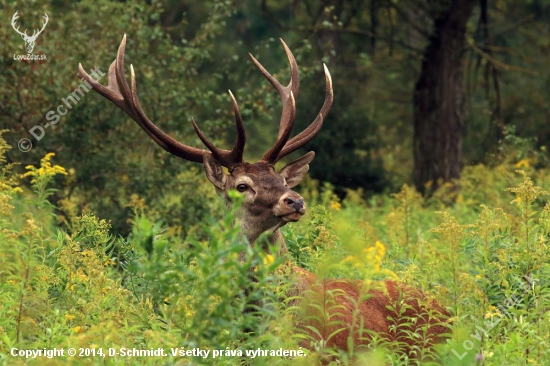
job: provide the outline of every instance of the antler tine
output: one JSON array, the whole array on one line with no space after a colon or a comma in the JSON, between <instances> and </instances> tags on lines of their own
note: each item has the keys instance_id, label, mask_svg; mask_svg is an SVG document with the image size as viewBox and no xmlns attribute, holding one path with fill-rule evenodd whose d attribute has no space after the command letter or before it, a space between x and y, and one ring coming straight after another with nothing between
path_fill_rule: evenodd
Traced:
<instances>
[{"instance_id":1,"label":"antler tine","mask_svg":"<svg viewBox=\"0 0 550 366\"><path fill-rule=\"evenodd\" d=\"M294 121L289 119L290 115L295 117L295 111L293 112L288 110L296 107L294 99L299 95L299 77L297 63L292 53L284 41L280 39L288 59L291 73L291 79L288 85L285 87L276 79L250 54L248 54L255 65L270 83L276 89L280 96L283 106L283 110L279 126L278 138L276 144L269 152L264 155L263 160L264 160L270 163L274 163L278 153L289 137ZM291 103L291 95L293 95Z\"/></svg>"},{"instance_id":2,"label":"antler tine","mask_svg":"<svg viewBox=\"0 0 550 366\"><path fill-rule=\"evenodd\" d=\"M212 153L215 159L221 164L225 166L225 164L222 164L222 160L224 160L224 156L206 136L200 129L193 118L192 117L191 122L193 127L197 135L204 144Z\"/></svg>"},{"instance_id":3,"label":"antler tine","mask_svg":"<svg viewBox=\"0 0 550 366\"><path fill-rule=\"evenodd\" d=\"M116 60L110 66L108 74L108 83L107 87L100 84L85 72L80 63L78 76L82 78L89 83L94 90L104 97L112 102L127 114L160 146L168 152L181 158L192 161L202 163L204 158L202 156L203 150L188 146L181 143L165 133L149 120L143 111L139 103L133 67L131 67L131 78L132 88L131 91L124 76L124 60L126 40L125 34L118 49Z\"/></svg>"},{"instance_id":4,"label":"antler tine","mask_svg":"<svg viewBox=\"0 0 550 366\"><path fill-rule=\"evenodd\" d=\"M334 94L332 88L332 79L328 70L327 65L323 64L323 68L325 72L325 100L321 109L321 110L313 122L304 130L289 140L285 145L277 158L277 162L281 159L292 152L297 150L312 140L321 129L324 120L330 110L334 98Z\"/></svg>"},{"instance_id":5,"label":"antler tine","mask_svg":"<svg viewBox=\"0 0 550 366\"><path fill-rule=\"evenodd\" d=\"M243 162L243 157L244 147L246 139L246 135L242 118L238 105L231 91L229 90L230 98L231 96L235 116L235 120L237 131L237 136L233 148L230 150L225 150L217 148L205 135L200 129L193 118L192 123L196 133L201 140L210 151L216 160L222 165L230 169L236 165Z\"/></svg>"},{"instance_id":6,"label":"antler tine","mask_svg":"<svg viewBox=\"0 0 550 366\"><path fill-rule=\"evenodd\" d=\"M279 137L274 145L261 159L273 165L278 161L278 156L285 145L289 138L293 128L296 115L296 108L294 96L292 91L291 91L288 99L284 105L281 121L286 121L286 128L283 129L282 133Z\"/></svg>"},{"instance_id":7,"label":"antler tine","mask_svg":"<svg viewBox=\"0 0 550 366\"><path fill-rule=\"evenodd\" d=\"M288 59L291 73L291 79L288 85L285 87L264 68L261 64L253 55L249 53L249 56L255 65L265 77L279 93L281 97L281 101L284 103L291 90L296 98L298 97L300 83L298 69L296 60L292 53L286 44L282 39L279 39L284 49Z\"/></svg>"},{"instance_id":8,"label":"antler tine","mask_svg":"<svg viewBox=\"0 0 550 366\"><path fill-rule=\"evenodd\" d=\"M316 118L307 128L287 142L277 157L276 161L293 152L306 144L313 139L320 130L323 124L324 118L326 117L332 106L333 100L333 91L331 75L326 65L323 64L325 74L326 84L325 99L319 114Z\"/></svg>"},{"instance_id":9,"label":"antler tine","mask_svg":"<svg viewBox=\"0 0 550 366\"><path fill-rule=\"evenodd\" d=\"M287 45L280 39L289 60L291 72L291 80L288 86L284 87L251 55L250 56L255 65L280 94L283 104L283 113L281 119L279 130L278 139L274 147L265 154L262 160L274 164L283 157L298 149L313 139L320 130L322 126L324 119L332 107L333 99L333 92L331 75L325 64L323 64L326 82L325 100L320 112L314 121L303 131L288 141L295 119L295 102L294 98L297 97L299 86L299 80L297 64L295 59Z\"/></svg>"},{"instance_id":10,"label":"antler tine","mask_svg":"<svg viewBox=\"0 0 550 366\"><path fill-rule=\"evenodd\" d=\"M233 152L234 157L234 161L242 162L243 158L244 148L246 140L246 134L241 114L236 100L234 96L230 90L227 92L229 92L232 102L234 112L235 116L235 121L237 130L237 134L234 145L231 151Z\"/></svg>"}]
</instances>

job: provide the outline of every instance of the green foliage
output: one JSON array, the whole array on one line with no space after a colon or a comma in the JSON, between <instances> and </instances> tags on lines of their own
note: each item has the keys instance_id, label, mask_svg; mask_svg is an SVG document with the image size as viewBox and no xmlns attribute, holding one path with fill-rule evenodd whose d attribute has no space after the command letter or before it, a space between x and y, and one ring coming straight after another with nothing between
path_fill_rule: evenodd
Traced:
<instances>
[{"instance_id":1,"label":"green foliage","mask_svg":"<svg viewBox=\"0 0 550 366\"><path fill-rule=\"evenodd\" d=\"M126 238L112 236L110 225L92 214L72 215L70 208L58 214L45 197L56 192L51 188L56 176L72 177L63 168L52 163L53 154L46 154L39 167L29 166L24 178L32 180L32 193L21 189L12 165L3 160L0 202L0 279L2 283L0 314L0 363L12 364L11 348L90 347L99 351L118 347L226 350L236 353L252 349L298 349L311 336L293 327L293 318L301 312L289 294L288 265L281 265L286 259L264 254L260 244L253 247L244 242L233 224L234 211L220 221L209 219L202 222L202 239L191 233L188 241L158 220L159 213L152 210L136 195L130 201L132 233ZM378 279L392 278L421 289L447 307L453 313L450 340L434 348L417 348L415 361L402 351L404 338L425 339L425 330L409 330L415 319L403 315L408 305L402 300L390 305L396 312L394 336L388 339L375 335L367 352L357 351L344 352L326 347L326 341L335 334L324 334L322 329L310 329L324 338L306 358L293 361L337 359L346 364L360 359L365 362L399 364L440 362L451 365L471 364L482 357L488 365L513 361L539 363L548 358L546 343L550 331L546 317L550 300L549 267L550 204L544 200L548 195L538 184L546 185L549 171L533 168L529 163L513 164L506 160L492 168L477 166L467 168L457 191L444 186L426 201L407 185L391 197L379 196L365 202L357 192L350 191L342 203L327 184L321 190L315 182L306 182L304 195L317 204L303 222L286 228L285 235L293 261L319 274L320 278L358 278L364 285L361 298L366 298ZM310 302L316 312L307 314L339 332L350 326L332 317L329 309L339 312L338 298L346 295L333 292ZM234 364L239 356L225 356L204 360L197 356L188 360L198 363ZM284 358L257 358L253 364L289 362ZM137 358L138 362L156 364L156 358ZM116 358L106 357L107 365L121 361ZM55 218L63 218L64 228L59 228ZM13 214L18 210L26 213L21 219ZM9 147L0 139L3 154ZM170 354L166 360L183 360ZM362 332L364 325L351 322ZM358 309L352 310L353 318L357 320ZM515 173L519 166L528 170Z\"/></svg>"}]
</instances>

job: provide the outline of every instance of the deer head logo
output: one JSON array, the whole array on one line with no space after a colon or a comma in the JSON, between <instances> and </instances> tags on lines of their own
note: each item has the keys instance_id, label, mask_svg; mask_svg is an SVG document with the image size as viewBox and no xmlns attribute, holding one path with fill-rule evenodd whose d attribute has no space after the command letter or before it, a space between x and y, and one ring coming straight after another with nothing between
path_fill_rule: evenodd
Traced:
<instances>
[{"instance_id":1,"label":"deer head logo","mask_svg":"<svg viewBox=\"0 0 550 366\"><path fill-rule=\"evenodd\" d=\"M42 29L39 31L35 29L30 37L27 33L27 30L24 32L19 31L19 26L16 27L16 20L19 18L18 11L16 11L12 18L11 24L15 31L20 34L24 41L27 53L32 53L34 48L37 37L40 35L45 28L47 24L49 19L47 14L45 12L44 19Z\"/></svg>"}]
</instances>

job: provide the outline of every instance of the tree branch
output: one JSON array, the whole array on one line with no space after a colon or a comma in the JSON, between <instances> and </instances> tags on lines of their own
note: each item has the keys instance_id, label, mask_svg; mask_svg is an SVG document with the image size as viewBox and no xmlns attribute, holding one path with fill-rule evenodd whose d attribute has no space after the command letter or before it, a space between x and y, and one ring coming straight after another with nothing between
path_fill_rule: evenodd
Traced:
<instances>
[{"instance_id":1,"label":"tree branch","mask_svg":"<svg viewBox=\"0 0 550 366\"><path fill-rule=\"evenodd\" d=\"M483 58L492 63L494 66L504 70L511 71L515 71L533 76L537 76L538 74L531 70L512 65L507 64L497 59L489 54L485 52L474 42L470 42L469 47Z\"/></svg>"},{"instance_id":2,"label":"tree branch","mask_svg":"<svg viewBox=\"0 0 550 366\"><path fill-rule=\"evenodd\" d=\"M314 26L310 27L300 26L294 27L286 27L285 30L289 30L305 32L317 32L321 31L347 33L367 36L370 37L376 37L376 39L390 43L392 42L406 49L414 52L420 55L423 54L423 50L418 49L409 45L401 40L389 37L384 37L379 34L375 34L370 31L362 29L356 28L329 28L321 26Z\"/></svg>"}]
</instances>

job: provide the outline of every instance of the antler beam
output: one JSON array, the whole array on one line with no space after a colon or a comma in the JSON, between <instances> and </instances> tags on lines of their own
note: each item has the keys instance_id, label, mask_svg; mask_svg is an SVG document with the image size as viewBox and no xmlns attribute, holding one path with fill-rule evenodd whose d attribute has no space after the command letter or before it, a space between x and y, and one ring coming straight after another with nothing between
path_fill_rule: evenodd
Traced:
<instances>
[{"instance_id":1,"label":"antler beam","mask_svg":"<svg viewBox=\"0 0 550 366\"><path fill-rule=\"evenodd\" d=\"M116 59L110 66L108 74L108 85L104 86L95 81L89 74L85 72L81 64L79 64L79 71L77 75L90 83L94 90L112 102L134 120L157 144L170 153L186 160L202 163L204 150L188 146L176 140L157 127L144 113L138 99L134 69L131 64L131 89L127 83L124 73L124 61L126 41L126 34L124 36L118 50ZM246 136L240 112L236 100L230 92L236 118L237 136L234 146L231 150L223 150L216 147L208 140L193 120L192 124L199 137L222 166L230 168L243 162L243 153Z\"/></svg>"}]
</instances>

